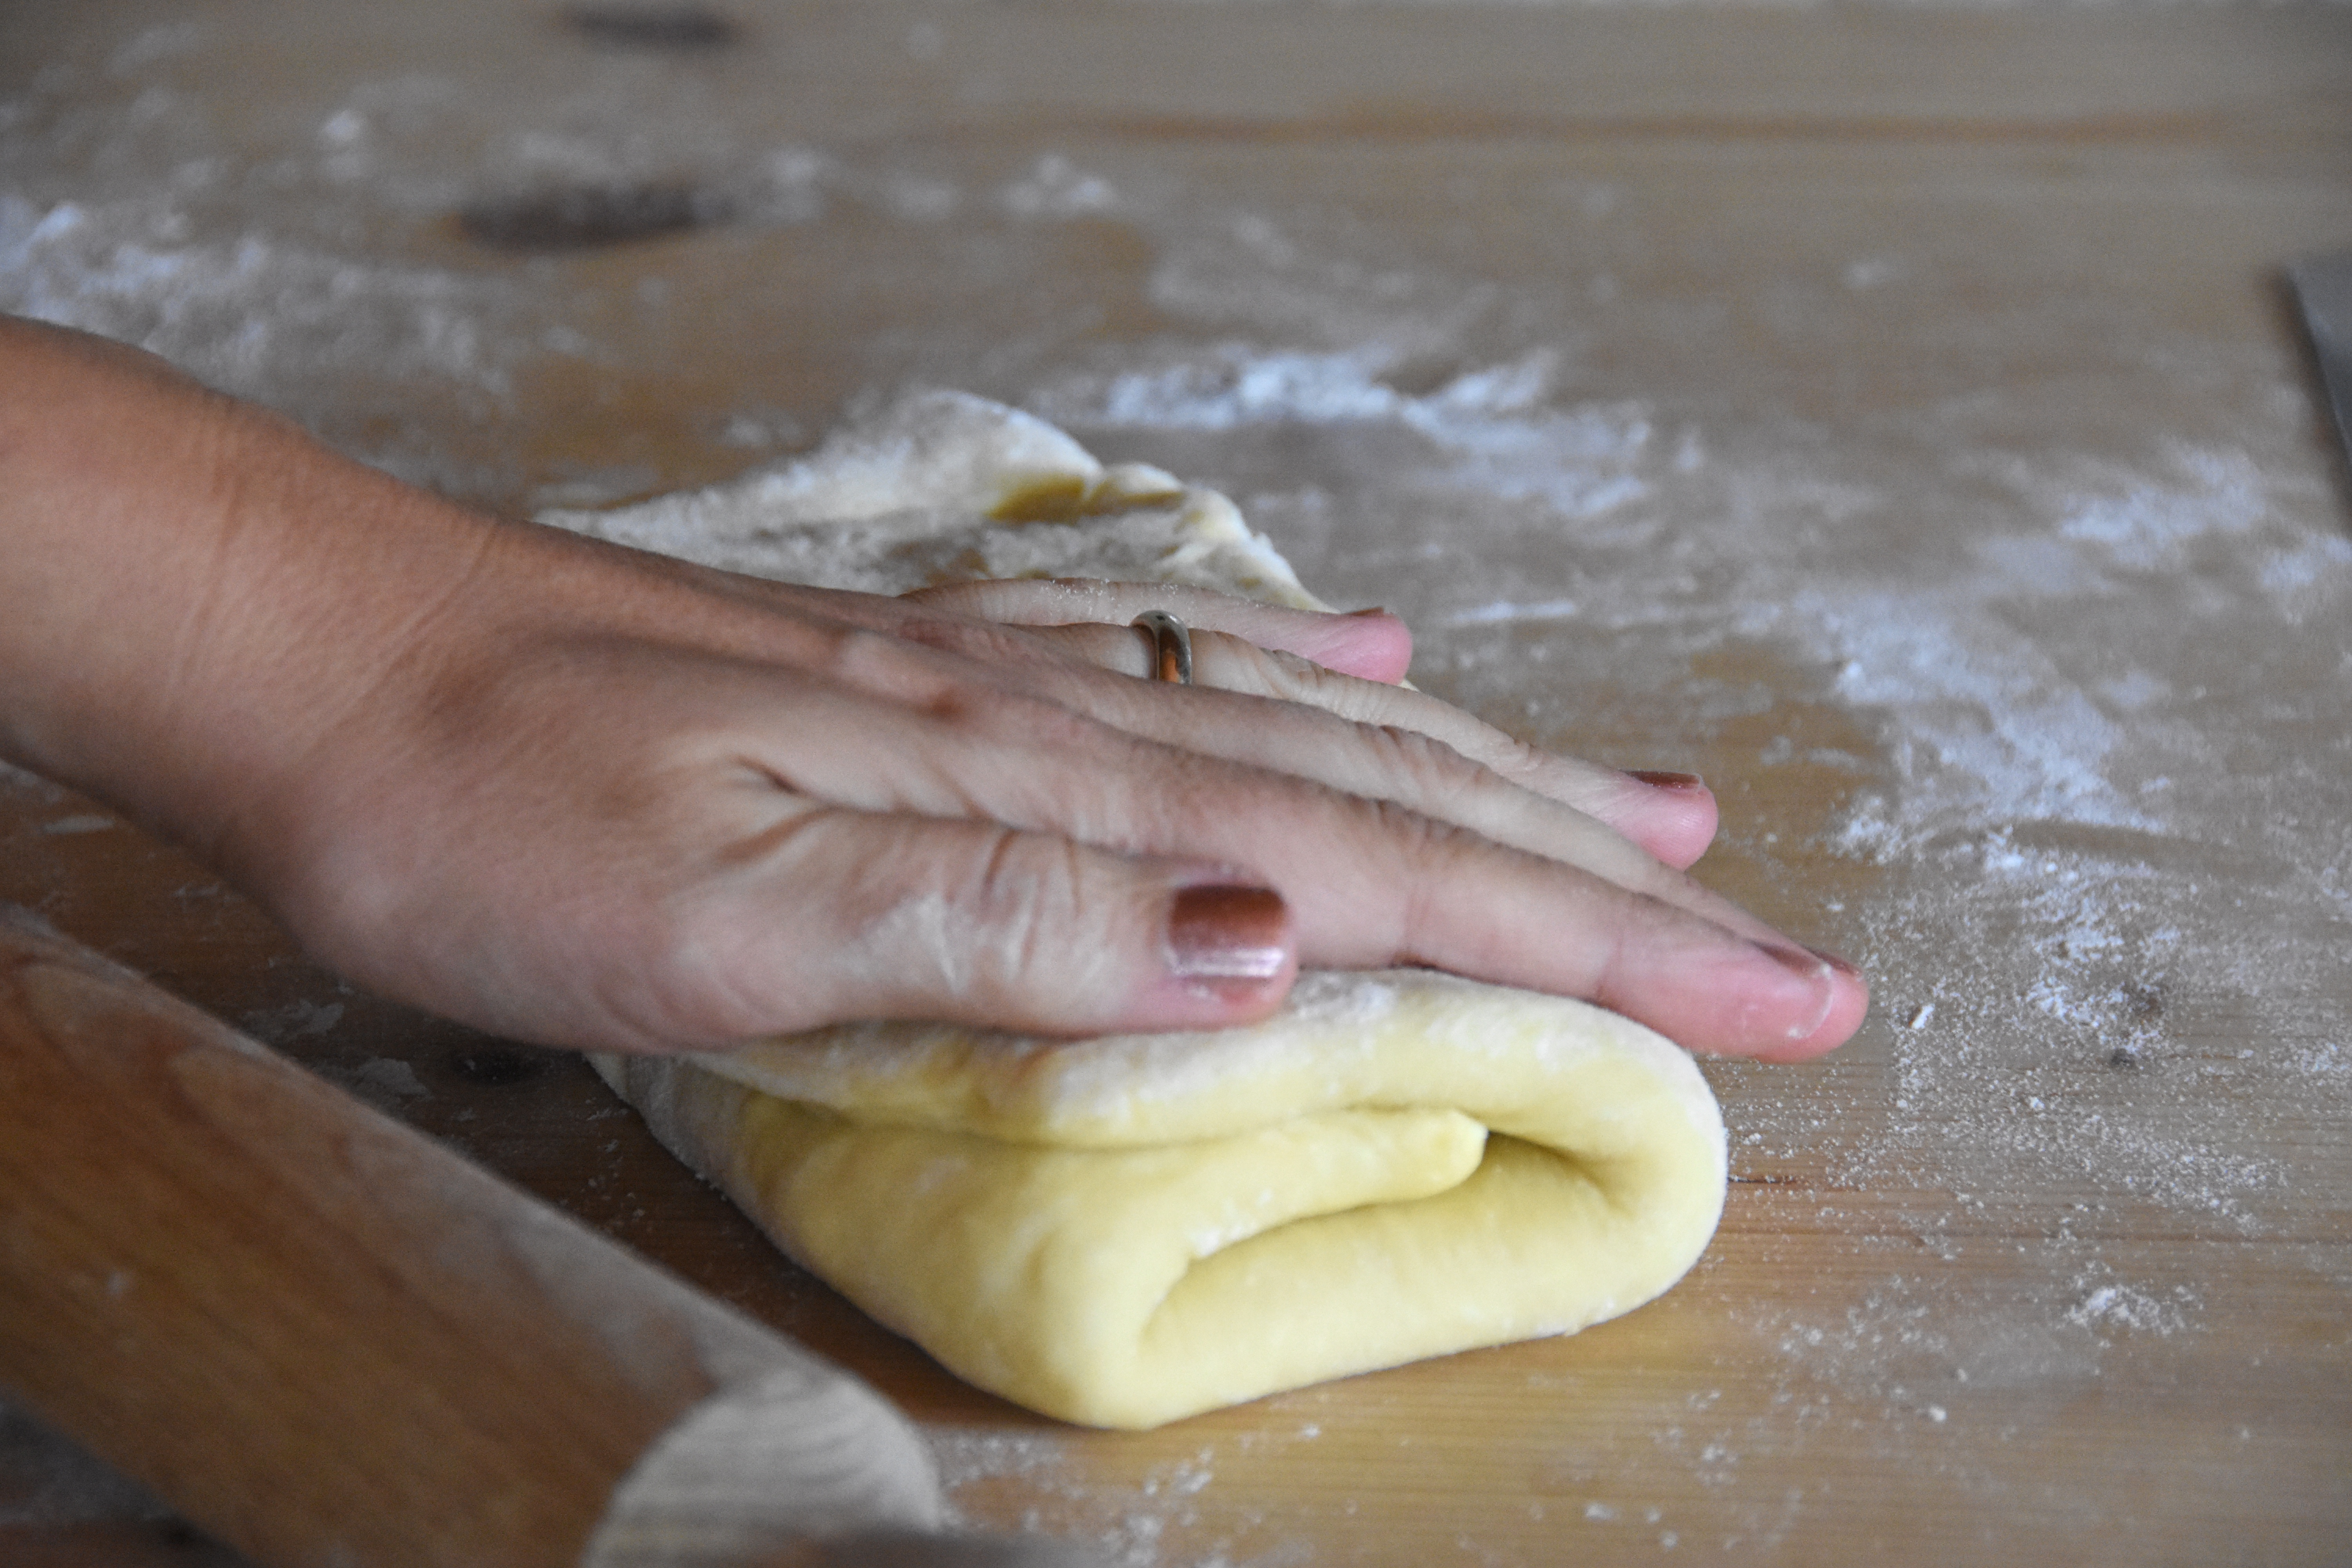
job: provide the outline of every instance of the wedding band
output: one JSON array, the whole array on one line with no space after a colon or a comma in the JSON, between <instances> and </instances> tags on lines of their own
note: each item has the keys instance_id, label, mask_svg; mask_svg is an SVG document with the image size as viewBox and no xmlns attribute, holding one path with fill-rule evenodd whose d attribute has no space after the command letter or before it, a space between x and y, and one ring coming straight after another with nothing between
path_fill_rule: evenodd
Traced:
<instances>
[{"instance_id":1,"label":"wedding band","mask_svg":"<svg viewBox=\"0 0 2352 1568\"><path fill-rule=\"evenodd\" d=\"M1152 643L1153 677L1156 680L1189 686L1193 682L1193 661L1189 632L1183 622L1169 612L1154 609L1140 614L1130 625L1147 633Z\"/></svg>"}]
</instances>

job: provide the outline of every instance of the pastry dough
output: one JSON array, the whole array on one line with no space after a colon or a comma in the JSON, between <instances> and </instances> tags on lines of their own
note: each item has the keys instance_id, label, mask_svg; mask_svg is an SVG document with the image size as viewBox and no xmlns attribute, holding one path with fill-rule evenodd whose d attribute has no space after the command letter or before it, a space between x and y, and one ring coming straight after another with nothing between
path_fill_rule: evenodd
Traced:
<instances>
[{"instance_id":1,"label":"pastry dough","mask_svg":"<svg viewBox=\"0 0 2352 1568\"><path fill-rule=\"evenodd\" d=\"M790 1253L968 1380L1044 1413L1092 1425L1139 1428L1303 1384L1464 1349L1573 1331L1651 1300L1690 1268L1714 1230L1726 1190L1724 1132L1713 1098L1688 1056L1654 1033L1600 1008L1421 971L1305 974L1278 1016L1248 1029L1070 1042L908 1023L846 1026L701 1058L598 1058L598 1067L680 1158L716 1182ZM1051 426L977 399L937 393L914 399L803 460L719 489L607 514L553 514L564 525L760 574L886 592L971 575L1078 575L1173 581L1313 605L1286 564L1223 498L1139 466L1106 469Z\"/></svg>"}]
</instances>

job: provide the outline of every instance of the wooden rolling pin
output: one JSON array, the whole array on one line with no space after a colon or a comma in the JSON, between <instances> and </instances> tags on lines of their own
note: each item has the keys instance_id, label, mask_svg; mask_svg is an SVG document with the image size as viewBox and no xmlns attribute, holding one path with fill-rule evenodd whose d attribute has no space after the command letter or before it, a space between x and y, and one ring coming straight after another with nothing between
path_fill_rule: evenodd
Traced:
<instances>
[{"instance_id":1,"label":"wooden rolling pin","mask_svg":"<svg viewBox=\"0 0 2352 1568\"><path fill-rule=\"evenodd\" d=\"M733 1568L823 1563L1075 1563L1062 1549L938 1536L943 1505L929 1458L913 1429L870 1390L793 1344L22 913L0 909L0 1387L261 1564L461 1564L467 1568Z\"/></svg>"}]
</instances>

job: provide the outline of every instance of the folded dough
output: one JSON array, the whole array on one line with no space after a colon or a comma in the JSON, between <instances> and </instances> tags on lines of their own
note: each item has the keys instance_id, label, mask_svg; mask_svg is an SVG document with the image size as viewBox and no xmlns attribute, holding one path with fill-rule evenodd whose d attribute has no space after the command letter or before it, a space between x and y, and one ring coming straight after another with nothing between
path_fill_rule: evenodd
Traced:
<instances>
[{"instance_id":1,"label":"folded dough","mask_svg":"<svg viewBox=\"0 0 2352 1568\"><path fill-rule=\"evenodd\" d=\"M1688 1057L1655 1034L1601 1009L1423 971L1304 976L1282 1015L1259 1026L1226 1032L1051 1041L949 1027L877 1024L840 1027L701 1058L601 1058L600 1068L677 1154L717 1183L790 1253L968 1380L1048 1415L1097 1426L1140 1427L1310 1382L1465 1349L1578 1329L1651 1300L1687 1270L1715 1228L1725 1190L1724 1135L1712 1097Z\"/></svg>"},{"instance_id":2,"label":"folded dough","mask_svg":"<svg viewBox=\"0 0 2352 1568\"><path fill-rule=\"evenodd\" d=\"M1715 1229L1725 1193L1724 1132L1712 1095L1687 1056L1651 1031L1596 1007L1418 970L1305 975L1276 1018L1235 1031L1063 1041L908 1023L852 1025L698 1058L596 1059L669 1149L719 1185L789 1253L968 1380L1041 1412L1093 1426L1141 1427L1315 1381L1465 1349L1573 1331L1649 1300L1688 1269ZM550 514L561 525L756 574L887 593L969 576L1045 575L1172 581L1313 607L1284 561L1219 497L1138 465L1106 469L1063 434L1016 412L956 394L917 396L806 458L719 489L604 514Z\"/></svg>"}]
</instances>

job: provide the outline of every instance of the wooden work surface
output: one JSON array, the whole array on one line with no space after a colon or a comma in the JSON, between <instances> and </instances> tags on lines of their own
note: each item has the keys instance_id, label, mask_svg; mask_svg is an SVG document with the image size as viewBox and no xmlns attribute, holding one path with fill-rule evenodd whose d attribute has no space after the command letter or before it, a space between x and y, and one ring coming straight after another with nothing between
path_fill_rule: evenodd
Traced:
<instances>
[{"instance_id":1,"label":"wooden work surface","mask_svg":"<svg viewBox=\"0 0 2352 1568\"><path fill-rule=\"evenodd\" d=\"M1329 598L1393 606L1419 628L1418 681L1545 746L1708 776L1726 813L1705 877L1873 973L1877 1006L1851 1047L1810 1068L1709 1067L1732 1130L1734 1188L1713 1250L1668 1299L1583 1335L1407 1367L1128 1436L1066 1429L966 1390L790 1266L664 1154L576 1060L483 1038L349 991L200 868L90 804L20 775L0 782L0 892L849 1365L923 1421L969 1518L1091 1537L1119 1564L2345 1563L2352 1553L2352 510L2277 276L2283 261L2352 239L2352 8L1806 8L726 1L734 36L572 23L539 0L274 5L256 0L109 0L0 12L0 303L143 342L399 473L501 509L598 502L709 481L811 443L856 400L918 384L965 386L1055 417L1108 457L1147 458L1227 489ZM226 1560L29 1420L0 1417L0 1557L11 1562Z\"/></svg>"}]
</instances>

